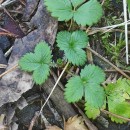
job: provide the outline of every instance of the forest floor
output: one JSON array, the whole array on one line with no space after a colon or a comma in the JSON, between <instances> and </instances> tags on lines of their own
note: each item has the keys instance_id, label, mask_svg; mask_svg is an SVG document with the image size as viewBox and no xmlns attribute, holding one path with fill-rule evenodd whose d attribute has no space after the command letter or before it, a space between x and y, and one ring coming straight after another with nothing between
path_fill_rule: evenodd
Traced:
<instances>
[{"instance_id":1,"label":"forest floor","mask_svg":"<svg viewBox=\"0 0 130 130\"><path fill-rule=\"evenodd\" d=\"M89 119L84 112L84 99L77 103L68 104L64 98L64 89L68 79L73 75L77 75L82 68L70 65L62 77L54 91L43 109L41 109L61 73L65 66L66 60L64 60L64 55L63 51L59 51L57 47L56 38L57 32L65 30L70 26L70 22L58 22L56 18L51 17L44 4L44 0L0 0L0 79L0 130L62 130L60 129L69 130L130 130L129 118L126 118L119 115L119 118L123 119L127 122L123 124L116 123L111 121L108 114L112 115L107 110L101 111L101 114L95 119ZM123 2L122 0L102 0L98 1L102 4L104 14L98 23L92 26L82 27L79 28L83 30L88 34L89 40L89 47L85 50L87 55L87 60L86 64L93 64L98 66L103 69L106 75L106 79L103 84L104 86L111 83L116 83L119 78L126 78L130 80L129 56L126 55L126 32L129 37L130 32L125 30L126 24L124 23ZM50 76L43 85L36 85L33 80L31 74L23 71L19 68L18 63L21 57L28 52L33 52L35 47L40 41L44 41L48 43L52 51L54 65L50 72ZM76 30L78 25L74 24L71 30ZM39 118L38 112L42 110ZM124 111L125 107L121 109Z\"/></svg>"}]
</instances>

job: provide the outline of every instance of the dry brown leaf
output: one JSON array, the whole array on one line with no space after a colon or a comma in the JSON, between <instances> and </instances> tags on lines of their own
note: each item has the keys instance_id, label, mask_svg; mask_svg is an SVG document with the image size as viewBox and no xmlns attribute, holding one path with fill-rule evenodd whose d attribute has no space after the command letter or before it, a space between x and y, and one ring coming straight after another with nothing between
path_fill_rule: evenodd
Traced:
<instances>
[{"instance_id":1,"label":"dry brown leaf","mask_svg":"<svg viewBox=\"0 0 130 130\"><path fill-rule=\"evenodd\" d=\"M59 128L60 127L54 126L49 126L45 129L48 130L63 130Z\"/></svg>"},{"instance_id":2,"label":"dry brown leaf","mask_svg":"<svg viewBox=\"0 0 130 130\"><path fill-rule=\"evenodd\" d=\"M64 130L88 130L88 129L84 124L83 118L80 116L81 117L75 116L74 117L70 117L67 122L65 122L64 126Z\"/></svg>"}]
</instances>

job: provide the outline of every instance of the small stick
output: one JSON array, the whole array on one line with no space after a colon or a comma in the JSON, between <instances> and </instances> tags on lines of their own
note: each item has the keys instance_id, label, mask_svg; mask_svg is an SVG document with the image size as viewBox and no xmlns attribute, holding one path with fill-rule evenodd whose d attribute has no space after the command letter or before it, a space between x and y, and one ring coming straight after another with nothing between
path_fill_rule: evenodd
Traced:
<instances>
[{"instance_id":1,"label":"small stick","mask_svg":"<svg viewBox=\"0 0 130 130\"><path fill-rule=\"evenodd\" d=\"M126 63L129 64L129 59L128 52L129 54L128 47L128 31L127 18L127 0L123 0L123 3L124 15L125 29L125 35L126 49Z\"/></svg>"},{"instance_id":2,"label":"small stick","mask_svg":"<svg viewBox=\"0 0 130 130\"><path fill-rule=\"evenodd\" d=\"M87 126L89 129L90 130L98 130L97 127L92 124L92 123L86 116L78 106L75 102L74 105L78 110L81 115L82 115L85 120L85 122Z\"/></svg>"},{"instance_id":3,"label":"small stick","mask_svg":"<svg viewBox=\"0 0 130 130\"><path fill-rule=\"evenodd\" d=\"M5 64L0 64L0 68L6 68L8 66Z\"/></svg>"},{"instance_id":4,"label":"small stick","mask_svg":"<svg viewBox=\"0 0 130 130\"><path fill-rule=\"evenodd\" d=\"M109 70L105 70L105 72L117 72L117 70L111 69ZM126 73L130 73L130 71L128 70L121 70Z\"/></svg>"},{"instance_id":5,"label":"small stick","mask_svg":"<svg viewBox=\"0 0 130 130\"><path fill-rule=\"evenodd\" d=\"M108 61L110 60L108 60L103 57L98 53L96 52L92 49L88 47L86 48L89 50L94 54L104 61L110 65L116 70L120 73L125 77L129 79L130 79L130 77L120 69L116 66L110 62Z\"/></svg>"},{"instance_id":6,"label":"small stick","mask_svg":"<svg viewBox=\"0 0 130 130\"><path fill-rule=\"evenodd\" d=\"M0 78L14 70L18 67L18 64L17 64L11 68L0 75Z\"/></svg>"},{"instance_id":7,"label":"small stick","mask_svg":"<svg viewBox=\"0 0 130 130\"><path fill-rule=\"evenodd\" d=\"M34 125L36 120L37 120L39 112L36 112L34 117L32 119L28 130L32 130L32 129Z\"/></svg>"},{"instance_id":8,"label":"small stick","mask_svg":"<svg viewBox=\"0 0 130 130\"><path fill-rule=\"evenodd\" d=\"M5 7L17 1L18 0L8 0L6 1L1 4L0 5L0 9L4 9L2 8Z\"/></svg>"},{"instance_id":9,"label":"small stick","mask_svg":"<svg viewBox=\"0 0 130 130\"><path fill-rule=\"evenodd\" d=\"M102 112L113 116L124 120L130 122L130 119L125 117L123 117L119 115L117 115L106 110L101 110Z\"/></svg>"},{"instance_id":10,"label":"small stick","mask_svg":"<svg viewBox=\"0 0 130 130\"><path fill-rule=\"evenodd\" d=\"M55 75L54 71L51 70L50 72L53 77L55 82L56 82L58 78L56 74ZM63 91L64 91L64 87L62 83L61 84L60 80L58 84L59 86L62 90Z\"/></svg>"},{"instance_id":11,"label":"small stick","mask_svg":"<svg viewBox=\"0 0 130 130\"><path fill-rule=\"evenodd\" d=\"M10 47L8 51L7 49L7 52L3 55L6 57L8 57L11 52L12 52L13 46L11 48Z\"/></svg>"}]
</instances>

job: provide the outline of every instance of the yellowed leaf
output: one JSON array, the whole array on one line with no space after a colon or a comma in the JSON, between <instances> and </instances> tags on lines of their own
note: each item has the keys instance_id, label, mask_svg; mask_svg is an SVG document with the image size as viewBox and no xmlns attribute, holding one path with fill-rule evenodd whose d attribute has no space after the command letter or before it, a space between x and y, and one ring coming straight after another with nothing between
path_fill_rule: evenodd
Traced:
<instances>
[{"instance_id":1,"label":"yellowed leaf","mask_svg":"<svg viewBox=\"0 0 130 130\"><path fill-rule=\"evenodd\" d=\"M67 122L65 122L64 126L64 130L88 130L88 129L85 125L82 117L80 116L81 117L75 116L74 117L70 117Z\"/></svg>"},{"instance_id":2,"label":"yellowed leaf","mask_svg":"<svg viewBox=\"0 0 130 130\"><path fill-rule=\"evenodd\" d=\"M45 129L48 130L63 130L59 128L60 127L54 126L49 126Z\"/></svg>"}]
</instances>

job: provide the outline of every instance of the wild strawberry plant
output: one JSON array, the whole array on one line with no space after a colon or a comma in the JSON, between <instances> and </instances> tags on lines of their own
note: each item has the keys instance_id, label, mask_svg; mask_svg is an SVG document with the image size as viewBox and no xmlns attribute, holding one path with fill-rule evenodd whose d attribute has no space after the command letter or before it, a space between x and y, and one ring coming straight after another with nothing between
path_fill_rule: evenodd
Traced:
<instances>
[{"instance_id":1,"label":"wild strawberry plant","mask_svg":"<svg viewBox=\"0 0 130 130\"><path fill-rule=\"evenodd\" d=\"M28 53L21 58L19 62L19 66L20 65L22 70L29 72L33 72L33 78L36 84L40 84L39 85L45 82L45 81L48 77L49 76L50 66L52 59L51 51L49 45L48 47L47 43L43 42L40 42L35 48L34 53Z\"/></svg>"},{"instance_id":2,"label":"wild strawberry plant","mask_svg":"<svg viewBox=\"0 0 130 130\"><path fill-rule=\"evenodd\" d=\"M86 48L88 44L88 36L85 31L78 30L74 31L64 31L58 32L56 39L57 45L60 50L64 51L65 57L67 58L68 62L74 64L72 65L81 66L86 66L81 70L80 75L76 75L70 78L65 86L65 91L64 95L67 102L72 103L77 102L84 98L85 102L85 112L88 117L94 119L100 115L100 110L105 109L107 103L108 109L111 113L113 113L130 119L130 104L126 101L130 99L130 81L125 79L120 79L115 83L111 83L104 88L100 85L105 79L105 74L102 69L94 65L85 65L87 57L84 48ZM52 0L45 0L45 4L47 8L51 13L52 16L58 18L59 21L69 21L70 19L74 21L79 25L85 26L87 25L91 25L98 22L101 17L103 13L102 8L100 4L97 0L90 0L86 3L85 0ZM35 48L34 53L28 53L20 59L19 64L22 70L33 73L33 79L37 84L41 84L45 82L49 75L52 58L50 47L44 42L40 42ZM114 116L110 116L111 120L120 123L124 123L125 121Z\"/></svg>"}]
</instances>

